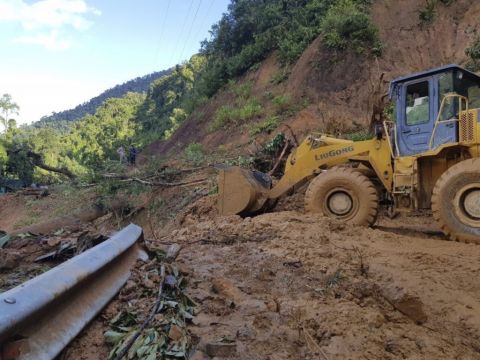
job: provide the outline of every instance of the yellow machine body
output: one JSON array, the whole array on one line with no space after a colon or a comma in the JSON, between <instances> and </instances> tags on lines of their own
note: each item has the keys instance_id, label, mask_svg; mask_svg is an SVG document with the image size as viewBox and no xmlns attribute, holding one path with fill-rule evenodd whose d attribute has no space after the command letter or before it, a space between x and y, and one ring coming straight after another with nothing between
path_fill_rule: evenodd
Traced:
<instances>
[{"instance_id":1,"label":"yellow machine body","mask_svg":"<svg viewBox=\"0 0 480 360\"><path fill-rule=\"evenodd\" d=\"M259 211L268 200L275 200L290 192L324 171L332 167L349 163L362 165L365 170L369 169L389 193L395 197L399 208L429 208L432 189L439 177L451 166L463 160L480 156L480 117L479 108L461 112L459 125L460 133L459 142L442 145L436 148L414 156L396 156L396 152L387 136L377 139L356 142L348 140L334 138L326 135L310 135L291 153L287 160L284 175L271 189L260 185L249 171L234 166L219 171L219 196L218 205L220 213L224 215L252 213Z\"/></svg>"},{"instance_id":2,"label":"yellow machine body","mask_svg":"<svg viewBox=\"0 0 480 360\"><path fill-rule=\"evenodd\" d=\"M286 161L284 175L272 185L263 173L245 171L235 166L220 170L218 204L220 213L224 215L236 214L247 215L267 210L281 197L309 182L305 197L306 209L341 219L352 219L359 224L373 225L378 211L378 194L382 192L392 208L410 210L431 209L441 229L452 239L480 242L480 77L455 65L451 65L393 80L391 86L391 98L396 98L397 122L385 122L377 128L374 139L356 142L320 134L311 134L291 153Z\"/></svg>"}]
</instances>

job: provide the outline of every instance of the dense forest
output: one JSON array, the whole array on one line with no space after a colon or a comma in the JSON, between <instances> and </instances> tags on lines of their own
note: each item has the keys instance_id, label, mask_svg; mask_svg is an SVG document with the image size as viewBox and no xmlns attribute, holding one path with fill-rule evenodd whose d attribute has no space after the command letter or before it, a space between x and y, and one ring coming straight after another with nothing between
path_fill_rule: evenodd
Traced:
<instances>
[{"instance_id":1,"label":"dense forest","mask_svg":"<svg viewBox=\"0 0 480 360\"><path fill-rule=\"evenodd\" d=\"M369 13L370 0L232 0L227 11L211 29L211 36L202 43L199 52L188 61L168 71L156 73L116 87L72 111L55 114L32 126L17 128L15 122L8 119L14 112L8 110L3 122L4 130L0 139L0 170L4 176L44 182L60 180L63 176L38 168L30 156L31 152L40 155L45 163L56 168L67 169L77 175L89 175L108 166L116 157L116 150L120 145L127 146L133 144L140 148L156 140L169 138L196 108L204 104L223 87L257 65L274 51L286 71L300 56L309 44L320 35L323 39L322 46L336 57L344 51L354 51L358 56L373 57L382 57L382 45L379 39L378 30L371 20ZM243 116L254 111L257 105L247 103L239 114L228 114L232 109L225 108L223 116L218 118L220 122L232 116ZM477 42L465 53L470 57L472 66L480 62L479 47ZM155 77L159 77L151 83L145 93L138 92L140 83L145 84ZM65 127L62 121L76 119L81 114L81 118ZM420 18L426 14L420 12Z\"/></svg>"}]
</instances>

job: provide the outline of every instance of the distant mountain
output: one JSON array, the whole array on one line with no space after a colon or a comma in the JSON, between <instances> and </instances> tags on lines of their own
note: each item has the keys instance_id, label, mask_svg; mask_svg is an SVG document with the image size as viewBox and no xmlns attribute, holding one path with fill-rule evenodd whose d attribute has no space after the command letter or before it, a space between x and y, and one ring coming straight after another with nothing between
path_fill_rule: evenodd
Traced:
<instances>
[{"instance_id":1,"label":"distant mountain","mask_svg":"<svg viewBox=\"0 0 480 360\"><path fill-rule=\"evenodd\" d=\"M155 72L126 82L109 89L97 96L84 103L79 105L72 109L63 111L47 116L42 117L40 120L32 124L35 127L49 127L53 126L57 128L64 128L68 127L68 123L79 119L88 114L94 114L97 108L108 98L121 98L129 92L144 92L148 90L151 83L156 80L171 73L172 69L156 72Z\"/></svg>"}]
</instances>

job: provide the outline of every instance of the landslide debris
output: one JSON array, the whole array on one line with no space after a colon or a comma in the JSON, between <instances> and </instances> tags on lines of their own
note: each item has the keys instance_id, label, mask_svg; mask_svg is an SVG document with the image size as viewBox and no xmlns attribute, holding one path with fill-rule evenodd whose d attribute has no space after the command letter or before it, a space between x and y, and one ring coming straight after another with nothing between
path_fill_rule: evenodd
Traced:
<instances>
[{"instance_id":1,"label":"landslide debris","mask_svg":"<svg viewBox=\"0 0 480 360\"><path fill-rule=\"evenodd\" d=\"M74 230L60 229L49 235L39 235L28 232L14 235L5 235L5 240L0 248L0 292L4 292L17 286L28 280L45 272L63 262L108 239L108 237L101 234L94 228L85 226L82 230Z\"/></svg>"},{"instance_id":2,"label":"landslide debris","mask_svg":"<svg viewBox=\"0 0 480 360\"><path fill-rule=\"evenodd\" d=\"M479 289L474 278L480 271L480 265L477 260L480 248L429 237L417 225L430 222L425 216L414 219L415 226L409 229L403 218L404 230L396 228L390 220L381 217L378 228L363 228L340 223L315 215L307 215L297 211L284 211L243 219L237 216L216 217L212 198L205 198L190 207L190 213L182 215L175 231L160 238L160 243L173 239L184 247L177 262L193 270L193 283L188 293L199 306L189 330L200 340L197 349L204 356L217 356L213 349L222 338L220 349L228 342L228 357L238 359L307 359L326 358L330 359L361 358L376 359L433 358L475 359L480 357L480 315Z\"/></svg>"},{"instance_id":3,"label":"landslide debris","mask_svg":"<svg viewBox=\"0 0 480 360\"><path fill-rule=\"evenodd\" d=\"M179 248L172 257L169 253L157 252L152 260L136 268L132 278L121 292L119 298L120 311L109 323L109 329L105 333L106 342L113 346L108 359L120 360L125 356L129 359L154 359L167 357L178 358L186 358L195 343L186 326L193 319L195 303L185 294L187 279L181 271L171 262L178 254Z\"/></svg>"},{"instance_id":4,"label":"landslide debris","mask_svg":"<svg viewBox=\"0 0 480 360\"><path fill-rule=\"evenodd\" d=\"M434 236L431 218L425 215L391 220L381 217L375 228L357 227L296 210L280 211L249 218L217 216L215 196L204 196L187 207L165 226L156 228L157 239L152 238L147 230L146 245L161 252L147 263L139 262L130 279L117 298L102 313L63 353L62 359L82 359L91 360L113 358L145 321L158 299L161 269L165 265L165 275L174 275L179 288L168 288L162 311L158 311L130 349L132 358L145 359L145 354L174 351L181 357L182 351L195 359L223 358L244 359L327 359L364 358L373 359L434 358L475 359L480 357L480 289L478 285L480 247L446 241L440 236ZM8 288L46 269L34 261L40 254L26 254L40 249L42 255L57 250L64 240L79 238L80 233L65 232L40 241L17 239L3 250L4 258L22 270L21 277L13 269L2 271L1 278ZM176 244L177 261L173 264L165 262L165 255L172 242Z\"/></svg>"}]
</instances>

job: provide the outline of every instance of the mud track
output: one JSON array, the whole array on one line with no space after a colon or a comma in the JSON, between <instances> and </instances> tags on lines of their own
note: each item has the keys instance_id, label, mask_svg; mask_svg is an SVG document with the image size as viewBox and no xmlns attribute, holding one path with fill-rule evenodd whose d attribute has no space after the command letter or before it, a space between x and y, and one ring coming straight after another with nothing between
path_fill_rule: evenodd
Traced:
<instances>
[{"instance_id":1,"label":"mud track","mask_svg":"<svg viewBox=\"0 0 480 360\"><path fill-rule=\"evenodd\" d=\"M237 346L236 359L301 359L318 358L339 359L480 359L480 288L478 280L480 272L480 247L441 240L428 217L405 218L394 221L381 219L376 229L348 226L321 217L288 211L248 218L229 217L190 223L171 235L186 247L179 258L194 272L196 284L191 292L202 308L191 331L201 338L200 351L207 343L223 337L235 339Z\"/></svg>"},{"instance_id":2,"label":"mud track","mask_svg":"<svg viewBox=\"0 0 480 360\"><path fill-rule=\"evenodd\" d=\"M216 358L255 359L480 359L480 246L446 241L428 215L406 216L391 220L381 217L375 228L357 227L343 224L315 215L306 215L297 210L281 211L252 218L218 217L214 209L215 198L208 197L199 200L157 234L158 240L149 242L151 246L164 247L173 242L181 244L183 248L177 261L182 270L188 274L190 295L198 305L195 318L189 328L200 359L215 358L214 344L223 339L231 343L228 356ZM120 295L64 352L61 359L105 359L110 349L102 336L110 321L127 302L133 307L148 309L153 299L139 295L145 292L145 276L139 268Z\"/></svg>"}]
</instances>

